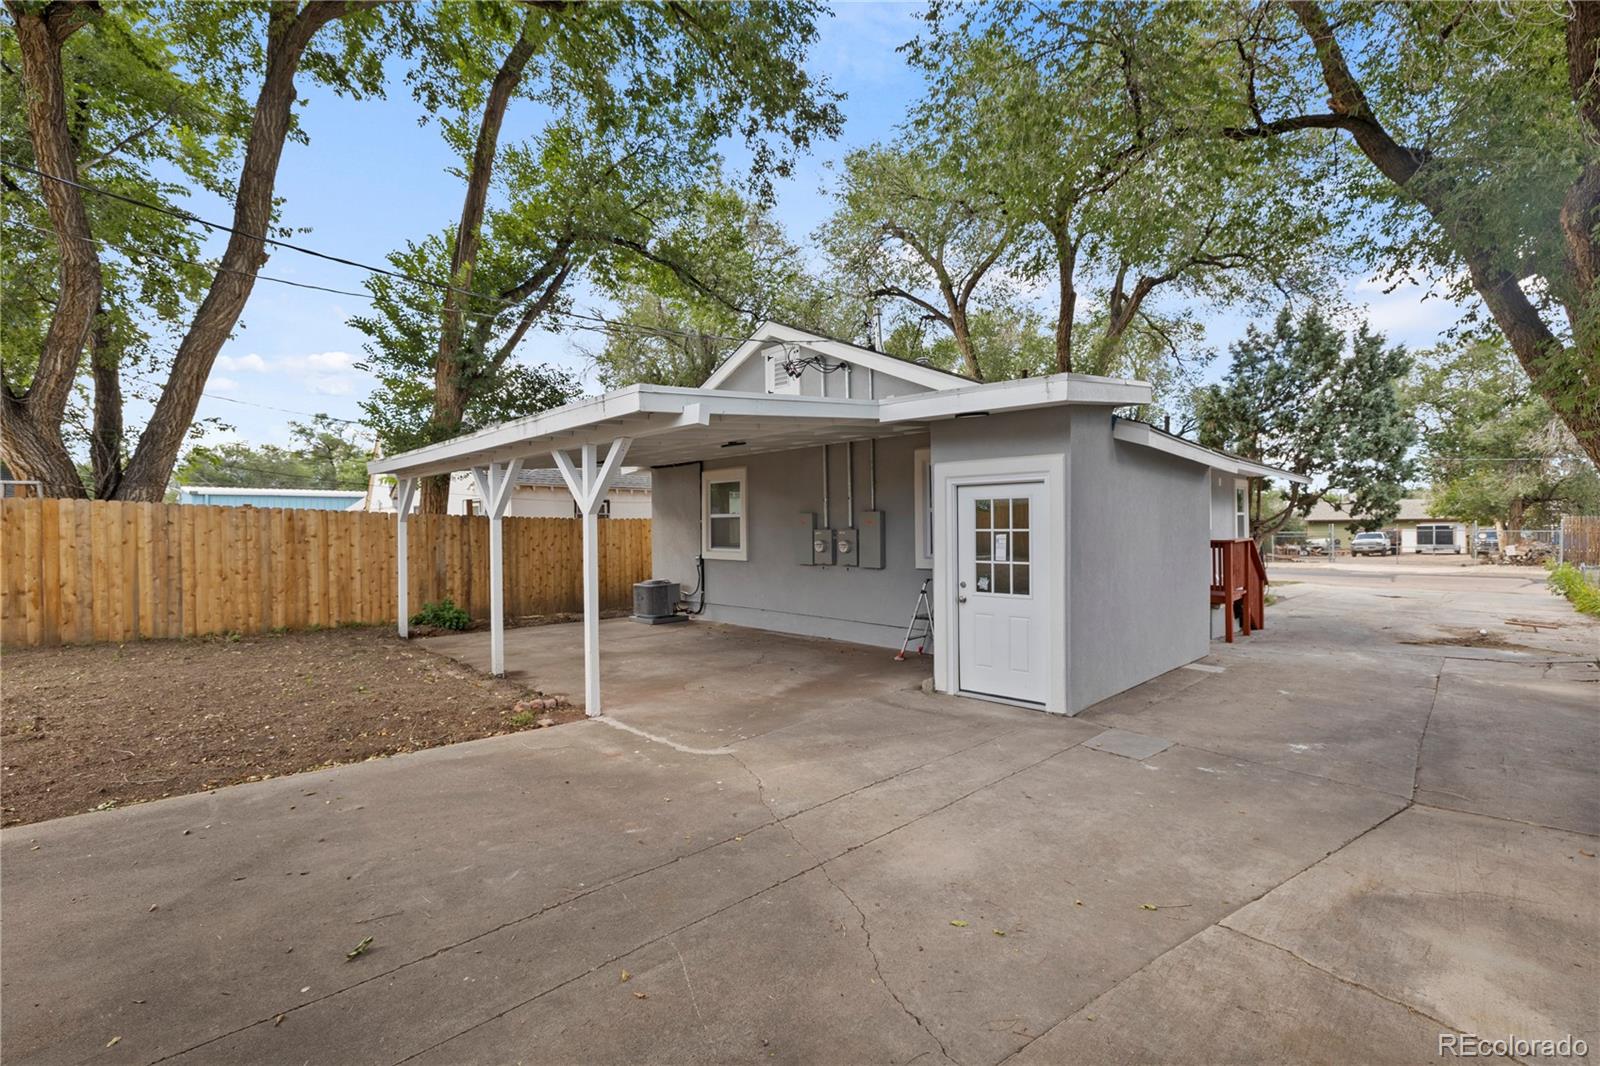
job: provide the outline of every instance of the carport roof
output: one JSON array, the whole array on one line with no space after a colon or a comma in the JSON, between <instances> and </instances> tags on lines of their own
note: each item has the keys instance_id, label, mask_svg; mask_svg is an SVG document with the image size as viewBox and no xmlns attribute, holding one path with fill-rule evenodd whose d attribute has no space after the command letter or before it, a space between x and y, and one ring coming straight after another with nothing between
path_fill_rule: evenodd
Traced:
<instances>
[{"instance_id":1,"label":"carport roof","mask_svg":"<svg viewBox=\"0 0 1600 1066\"><path fill-rule=\"evenodd\" d=\"M1067 374L1047 377L966 386L881 399L850 399L744 393L715 389L636 385L432 445L370 462L370 472L408 477L447 473L519 458L530 469L555 465L552 453L629 438L628 465L650 467L700 460L736 460L743 455L921 432L930 421L1003 411L1073 404L1120 406L1149 402L1151 387L1144 382Z\"/></svg>"}]
</instances>

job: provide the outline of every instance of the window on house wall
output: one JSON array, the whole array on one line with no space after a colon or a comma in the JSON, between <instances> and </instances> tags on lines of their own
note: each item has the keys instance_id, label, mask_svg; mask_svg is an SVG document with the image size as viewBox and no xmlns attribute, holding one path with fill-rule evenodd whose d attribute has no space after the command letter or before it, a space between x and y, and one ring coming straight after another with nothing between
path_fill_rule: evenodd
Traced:
<instances>
[{"instance_id":1,"label":"window on house wall","mask_svg":"<svg viewBox=\"0 0 1600 1066\"><path fill-rule=\"evenodd\" d=\"M705 471L702 476L703 556L712 559L746 560L748 545L746 475L745 467Z\"/></svg>"},{"instance_id":2,"label":"window on house wall","mask_svg":"<svg viewBox=\"0 0 1600 1066\"><path fill-rule=\"evenodd\" d=\"M1242 484L1236 484L1235 493L1235 502L1236 538L1245 539L1249 537L1249 523L1246 487Z\"/></svg>"},{"instance_id":3,"label":"window on house wall","mask_svg":"<svg viewBox=\"0 0 1600 1066\"><path fill-rule=\"evenodd\" d=\"M604 518L610 517L611 511L611 500L609 497L603 500L597 513L597 517ZM575 500L573 504L575 517L582 517L582 513Z\"/></svg>"},{"instance_id":4,"label":"window on house wall","mask_svg":"<svg viewBox=\"0 0 1600 1066\"><path fill-rule=\"evenodd\" d=\"M931 455L929 448L918 448L914 454L914 508L916 519L915 552L916 556L915 565L922 569L933 569L934 519Z\"/></svg>"}]
</instances>

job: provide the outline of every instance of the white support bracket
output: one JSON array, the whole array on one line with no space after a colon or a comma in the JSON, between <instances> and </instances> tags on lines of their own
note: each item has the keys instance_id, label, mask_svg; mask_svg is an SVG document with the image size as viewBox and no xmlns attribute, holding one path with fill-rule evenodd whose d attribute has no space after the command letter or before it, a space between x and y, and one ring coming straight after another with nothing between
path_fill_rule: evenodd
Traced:
<instances>
[{"instance_id":1,"label":"white support bracket","mask_svg":"<svg viewBox=\"0 0 1600 1066\"><path fill-rule=\"evenodd\" d=\"M599 674L599 573L598 512L610 485L619 471L633 440L621 436L610 443L603 464L597 461L597 446L591 442L581 446L581 466L575 467L567 452L559 449L552 451L552 456L581 513L583 536L583 599L585 698L586 715L597 718L601 713Z\"/></svg>"},{"instance_id":2,"label":"white support bracket","mask_svg":"<svg viewBox=\"0 0 1600 1066\"><path fill-rule=\"evenodd\" d=\"M398 633L401 638L407 638L409 633L408 540L409 518L418 484L418 478L401 477L397 479L396 503L397 521L397 593Z\"/></svg>"}]
</instances>

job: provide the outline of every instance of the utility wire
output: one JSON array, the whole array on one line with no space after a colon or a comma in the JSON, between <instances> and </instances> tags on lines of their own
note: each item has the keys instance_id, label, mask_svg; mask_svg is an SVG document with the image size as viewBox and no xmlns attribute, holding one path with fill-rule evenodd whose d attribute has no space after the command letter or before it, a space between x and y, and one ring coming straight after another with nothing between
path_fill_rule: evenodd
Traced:
<instances>
[{"instance_id":1,"label":"utility wire","mask_svg":"<svg viewBox=\"0 0 1600 1066\"><path fill-rule=\"evenodd\" d=\"M190 213L51 174L0 157L0 164L46 179L195 224L251 239L332 262L449 293L455 293L512 308L520 306L519 302L482 293L426 278L420 278L389 268L376 266L275 238L245 233L233 227L206 220ZM596 322L610 329L625 328L661 337L706 338L742 344L747 339L614 322L603 317L556 309L549 313ZM152 252L155 257L278 283L375 301L371 294L249 273L193 260L184 260ZM492 318L497 316L458 309L463 316ZM112 247L92 237L79 237L103 247ZM54 233L33 225L37 231ZM126 256L131 253L113 248Z\"/></svg>"}]
</instances>

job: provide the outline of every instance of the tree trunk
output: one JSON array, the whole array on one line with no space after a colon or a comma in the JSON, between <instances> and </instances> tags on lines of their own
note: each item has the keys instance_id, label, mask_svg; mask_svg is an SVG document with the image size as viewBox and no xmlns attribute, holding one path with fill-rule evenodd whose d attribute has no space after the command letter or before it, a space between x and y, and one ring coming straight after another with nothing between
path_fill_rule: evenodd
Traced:
<instances>
[{"instance_id":1,"label":"tree trunk","mask_svg":"<svg viewBox=\"0 0 1600 1066\"><path fill-rule=\"evenodd\" d=\"M112 351L109 346L108 332L102 320L98 320L91 334L90 359L93 387L93 423L90 435L90 452L94 499L111 499L116 495L122 476L123 399L120 381L120 351Z\"/></svg>"},{"instance_id":2,"label":"tree trunk","mask_svg":"<svg viewBox=\"0 0 1600 1066\"><path fill-rule=\"evenodd\" d=\"M294 81L303 53L319 29L347 12L344 0L313 0L297 13L293 7L275 7L269 17L266 68L254 112L236 197L231 236L210 287L176 353L168 381L128 465L118 492L120 500L161 501L217 355L231 334L253 288L256 273L268 258L262 238L272 224L275 181L296 95Z\"/></svg>"},{"instance_id":3,"label":"tree trunk","mask_svg":"<svg viewBox=\"0 0 1600 1066\"><path fill-rule=\"evenodd\" d=\"M0 455L17 478L39 480L45 495L82 498L85 489L61 437L61 422L98 304L103 280L80 190L64 182L77 182L75 152L68 123L66 93L61 58L61 45L85 19L99 13L98 4L75 7L71 4L23 5L7 0L15 27L27 97L26 116L38 171L64 180L40 179L41 194L46 203L61 254L57 303L30 386L19 396L6 387L0 411Z\"/></svg>"},{"instance_id":4,"label":"tree trunk","mask_svg":"<svg viewBox=\"0 0 1600 1066\"><path fill-rule=\"evenodd\" d=\"M955 343L970 376L979 383L985 379L977 358L971 337L966 308L952 300L950 304L950 324Z\"/></svg>"},{"instance_id":5,"label":"tree trunk","mask_svg":"<svg viewBox=\"0 0 1600 1066\"><path fill-rule=\"evenodd\" d=\"M438 352L435 363L435 390L431 424L433 439L445 439L458 434L469 398L467 385L470 373L462 357L462 297L455 289L472 290L487 196L497 155L498 139L505 114L533 51L532 43L520 35L493 79L478 132L463 205L452 248L451 289L445 293ZM421 512L445 514L449 479L428 478L422 486Z\"/></svg>"},{"instance_id":6,"label":"tree trunk","mask_svg":"<svg viewBox=\"0 0 1600 1066\"><path fill-rule=\"evenodd\" d=\"M1562 296L1569 323L1581 351L1600 352L1600 308L1597 304L1597 285L1600 281L1600 247L1594 236L1600 228L1600 80L1597 66L1600 56L1600 3L1577 3L1570 6L1567 27L1569 79L1573 99L1582 118L1591 156L1565 197L1560 217L1573 291Z\"/></svg>"},{"instance_id":7,"label":"tree trunk","mask_svg":"<svg viewBox=\"0 0 1600 1066\"><path fill-rule=\"evenodd\" d=\"M446 514L448 510L448 502L451 477L447 475L421 477L418 513L433 514Z\"/></svg>"},{"instance_id":8,"label":"tree trunk","mask_svg":"<svg viewBox=\"0 0 1600 1066\"><path fill-rule=\"evenodd\" d=\"M1426 182L1412 182L1423 166L1425 157L1395 141L1371 110L1362 89L1349 68L1325 14L1315 0L1291 0L1289 4L1316 51L1330 99L1330 106L1362 151L1389 180L1415 196L1466 264L1473 284L1533 384L1572 431L1593 463L1600 465L1600 373L1594 349L1581 347L1575 352L1566 350L1514 277L1499 264L1497 250L1482 246L1470 228L1455 219L1443 193ZM1569 61L1587 48L1590 68L1600 16L1584 9L1594 5L1578 3L1580 11L1569 28ZM1578 102L1587 119L1596 114L1592 94ZM1574 88L1580 70L1573 70Z\"/></svg>"},{"instance_id":9,"label":"tree trunk","mask_svg":"<svg viewBox=\"0 0 1600 1066\"><path fill-rule=\"evenodd\" d=\"M1055 330L1055 345L1058 373L1069 373L1073 372L1073 329L1077 296L1075 281L1077 243L1066 239L1065 234L1056 234L1055 239L1058 258L1058 312Z\"/></svg>"}]
</instances>

